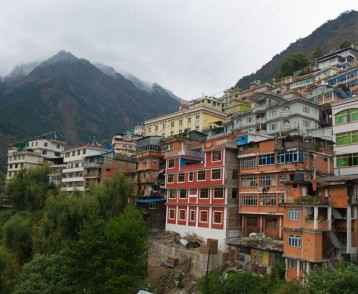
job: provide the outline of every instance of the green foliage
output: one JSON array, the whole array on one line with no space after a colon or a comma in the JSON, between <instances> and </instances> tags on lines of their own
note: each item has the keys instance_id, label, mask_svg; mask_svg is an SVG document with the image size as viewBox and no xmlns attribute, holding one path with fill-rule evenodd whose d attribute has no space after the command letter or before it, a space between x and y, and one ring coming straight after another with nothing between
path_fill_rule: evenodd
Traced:
<instances>
[{"instance_id":1,"label":"green foliage","mask_svg":"<svg viewBox=\"0 0 358 294\"><path fill-rule=\"evenodd\" d=\"M14 253L19 264L22 264L30 259L32 255L32 219L29 213L22 212L16 214L9 219L3 226L4 242L5 246L12 252Z\"/></svg>"},{"instance_id":2,"label":"green foliage","mask_svg":"<svg viewBox=\"0 0 358 294\"><path fill-rule=\"evenodd\" d=\"M31 211L41 209L44 207L46 200L50 193L54 191L54 187L50 186L48 182L48 167L39 167L33 169L27 170L23 170L16 176L10 181L7 187L7 193L11 199L14 205L14 208L18 210L29 210Z\"/></svg>"},{"instance_id":3,"label":"green foliage","mask_svg":"<svg viewBox=\"0 0 358 294\"><path fill-rule=\"evenodd\" d=\"M5 294L11 293L11 289L12 289L15 282L16 266L15 261L13 257L4 247L0 247L0 293Z\"/></svg>"},{"instance_id":4,"label":"green foliage","mask_svg":"<svg viewBox=\"0 0 358 294\"><path fill-rule=\"evenodd\" d=\"M280 67L280 77L283 77L293 75L293 73L304 68L310 64L308 63L310 63L308 59L304 54L300 53L296 53L294 54L288 55L283 61Z\"/></svg>"},{"instance_id":5,"label":"green foliage","mask_svg":"<svg viewBox=\"0 0 358 294\"><path fill-rule=\"evenodd\" d=\"M79 239L79 234L84 224L95 216L97 208L97 203L94 198L82 193L74 194L70 196L63 194L52 196L47 200L42 219L39 225L39 239L37 240L36 247L42 252L55 252L59 250L69 241L75 241Z\"/></svg>"},{"instance_id":6,"label":"green foliage","mask_svg":"<svg viewBox=\"0 0 358 294\"><path fill-rule=\"evenodd\" d=\"M127 177L122 174L118 173L110 179L101 185L94 186L90 193L97 199L98 203L98 212L101 217L107 218L115 216L119 214L125 208L128 203L128 199L132 196L133 192L133 186L128 177Z\"/></svg>"},{"instance_id":7,"label":"green foliage","mask_svg":"<svg viewBox=\"0 0 358 294\"><path fill-rule=\"evenodd\" d=\"M316 59L322 56L323 54L323 53L320 47L318 47L314 49L312 53L312 59Z\"/></svg>"},{"instance_id":8,"label":"green foliage","mask_svg":"<svg viewBox=\"0 0 358 294\"><path fill-rule=\"evenodd\" d=\"M339 48L342 49L348 48L352 46L352 42L347 40L343 41L340 45Z\"/></svg>"},{"instance_id":9,"label":"green foliage","mask_svg":"<svg viewBox=\"0 0 358 294\"><path fill-rule=\"evenodd\" d=\"M216 272L212 272L208 274L208 279L202 278L199 282L199 287L200 293L205 294L214 294L218 293L229 294L260 294L269 293L268 288L267 282L264 278L260 277L253 273L247 272L235 272L231 273L223 274Z\"/></svg>"},{"instance_id":10,"label":"green foliage","mask_svg":"<svg viewBox=\"0 0 358 294\"><path fill-rule=\"evenodd\" d=\"M74 293L68 279L65 268L63 257L59 255L51 255L47 256L43 255L35 255L32 261L24 265L23 269L19 276L14 292L14 294L70 294Z\"/></svg>"},{"instance_id":11,"label":"green foliage","mask_svg":"<svg viewBox=\"0 0 358 294\"><path fill-rule=\"evenodd\" d=\"M310 273L306 287L308 294L351 294L358 293L358 266L351 264L339 264L334 270L325 268Z\"/></svg>"},{"instance_id":12,"label":"green foliage","mask_svg":"<svg viewBox=\"0 0 358 294\"><path fill-rule=\"evenodd\" d=\"M132 207L127 207L120 216L114 218L107 223L102 220L97 220L91 224L87 224L81 232L79 242L73 242L66 253L68 269L72 278L72 284L75 285L75 291L83 289L88 293L135 293L139 286L143 285L144 281L146 266L146 249L147 231L141 215L137 209Z\"/></svg>"}]
</instances>

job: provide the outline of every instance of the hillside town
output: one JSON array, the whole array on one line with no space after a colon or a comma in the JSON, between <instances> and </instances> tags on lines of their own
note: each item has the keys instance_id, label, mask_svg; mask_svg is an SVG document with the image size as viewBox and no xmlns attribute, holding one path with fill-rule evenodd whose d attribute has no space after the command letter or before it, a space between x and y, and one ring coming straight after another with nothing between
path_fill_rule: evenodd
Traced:
<instances>
[{"instance_id":1,"label":"hillside town","mask_svg":"<svg viewBox=\"0 0 358 294\"><path fill-rule=\"evenodd\" d=\"M47 165L50 171L49 181L64 192L85 193L92 187L120 173L129 177L135 185L135 197L130 200L143 210L155 236L149 255L149 266L179 266L188 260L192 262L190 273L195 277L203 277L207 271L226 267L259 273L270 273L277 262L284 261L286 281L304 281L307 274L324 265L342 260L358 262L358 58L358 50L353 45L316 58L310 65L292 75L274 79L271 83L256 81L246 90L235 87L226 90L221 97L205 96L192 100L182 100L177 112L151 118L130 130L114 135L109 146L93 143L72 147L52 133L29 138L9 147L6 180L10 181L22 170Z\"/></svg>"}]
</instances>

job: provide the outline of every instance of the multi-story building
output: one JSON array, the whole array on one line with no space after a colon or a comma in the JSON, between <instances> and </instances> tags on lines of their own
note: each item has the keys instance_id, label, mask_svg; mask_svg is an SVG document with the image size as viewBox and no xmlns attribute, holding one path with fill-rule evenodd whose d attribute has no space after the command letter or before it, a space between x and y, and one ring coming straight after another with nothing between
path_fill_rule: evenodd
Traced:
<instances>
[{"instance_id":1,"label":"multi-story building","mask_svg":"<svg viewBox=\"0 0 358 294\"><path fill-rule=\"evenodd\" d=\"M257 94L257 96L252 100L255 101L255 105L250 112L233 115L230 121L224 122L228 133L238 129L244 132L271 135L285 133L307 134L308 130L318 128L319 126L319 110L317 105L303 98L295 96L289 99L276 95L265 93Z\"/></svg>"},{"instance_id":2,"label":"multi-story building","mask_svg":"<svg viewBox=\"0 0 358 294\"><path fill-rule=\"evenodd\" d=\"M352 68L348 68L348 69L338 74L333 76L327 80L328 85L329 85L336 88L339 87L341 88L350 90L352 96L353 95L357 95L358 93L358 66L353 66Z\"/></svg>"},{"instance_id":3,"label":"multi-story building","mask_svg":"<svg viewBox=\"0 0 358 294\"><path fill-rule=\"evenodd\" d=\"M192 103L190 103L176 112L148 120L144 122L144 132L145 136L158 136L167 137L183 133L186 130L194 130L202 132L216 125L220 125L227 116L221 111L222 103L213 99L205 97L201 100L196 100Z\"/></svg>"},{"instance_id":4,"label":"multi-story building","mask_svg":"<svg viewBox=\"0 0 358 294\"><path fill-rule=\"evenodd\" d=\"M8 153L7 178L9 180L15 176L20 170L33 168L41 165L47 163L50 165L62 159L62 153L64 149L64 142L58 140L46 139L35 139L22 143L16 145L16 146L9 148Z\"/></svg>"},{"instance_id":5,"label":"multi-story building","mask_svg":"<svg viewBox=\"0 0 358 294\"><path fill-rule=\"evenodd\" d=\"M243 266L251 270L261 272L269 272L277 260L281 259L286 247L285 220L287 213L287 205L296 199L310 195L313 188L306 183L313 183L318 176L328 175L333 170L331 161L332 153L332 144L321 139L298 136L291 136L271 138L265 138L257 136L243 135L237 139L239 166L239 194L240 238L236 240L231 240L228 244L239 246L243 262Z\"/></svg>"},{"instance_id":6,"label":"multi-story building","mask_svg":"<svg viewBox=\"0 0 358 294\"><path fill-rule=\"evenodd\" d=\"M200 133L192 132L171 138L165 142L164 154L166 161L167 216L166 225L166 230L176 232L183 236L193 234L204 240L213 239L217 240L219 249L223 251L226 247L226 239L237 236L238 232L237 197L237 169L236 148L233 135L206 139Z\"/></svg>"},{"instance_id":7,"label":"multi-story building","mask_svg":"<svg viewBox=\"0 0 358 294\"><path fill-rule=\"evenodd\" d=\"M88 186L86 184L86 178L85 169L89 166L86 166L86 158L103 154L109 151L101 147L89 145L85 145L79 147L73 148L65 151L64 156L64 163L66 166L62 171L62 185L61 190L69 192L78 191L85 191ZM95 167L97 168L97 164ZM97 181L97 175L96 178Z\"/></svg>"},{"instance_id":8,"label":"multi-story building","mask_svg":"<svg viewBox=\"0 0 358 294\"><path fill-rule=\"evenodd\" d=\"M149 137L145 137L137 141L137 184L138 188L136 193L141 196L147 196L155 194L164 195L163 187L164 189L165 179L164 173L165 167L165 161L162 154L161 147L161 143L162 137L158 136L153 136Z\"/></svg>"},{"instance_id":9,"label":"multi-story building","mask_svg":"<svg viewBox=\"0 0 358 294\"><path fill-rule=\"evenodd\" d=\"M286 280L301 280L305 278L305 275L327 263L334 263L338 260L347 260L357 262L358 234L358 175L352 176L334 176L322 177L318 180L316 188L313 186L309 196L297 198L295 202L287 206L286 213L284 219L284 252L286 268ZM303 188L311 183L298 183L292 182L290 186L295 189L294 185Z\"/></svg>"},{"instance_id":10,"label":"multi-story building","mask_svg":"<svg viewBox=\"0 0 358 294\"><path fill-rule=\"evenodd\" d=\"M325 55L320 57L316 60L317 66L318 69L322 70L333 66L345 69L349 67L357 61L358 54L358 50L354 48L343 48L345 49L340 49L336 51Z\"/></svg>"},{"instance_id":11,"label":"multi-story building","mask_svg":"<svg viewBox=\"0 0 358 294\"><path fill-rule=\"evenodd\" d=\"M358 98L353 99L348 99L334 105L332 110L333 118L333 132L335 140L335 175L347 175L358 174L358 150L357 152L358 144Z\"/></svg>"},{"instance_id":12,"label":"multi-story building","mask_svg":"<svg viewBox=\"0 0 358 294\"><path fill-rule=\"evenodd\" d=\"M112 137L112 145L113 151L117 154L127 156L135 156L136 154L136 142L140 137L132 135L123 134L119 134Z\"/></svg>"}]
</instances>

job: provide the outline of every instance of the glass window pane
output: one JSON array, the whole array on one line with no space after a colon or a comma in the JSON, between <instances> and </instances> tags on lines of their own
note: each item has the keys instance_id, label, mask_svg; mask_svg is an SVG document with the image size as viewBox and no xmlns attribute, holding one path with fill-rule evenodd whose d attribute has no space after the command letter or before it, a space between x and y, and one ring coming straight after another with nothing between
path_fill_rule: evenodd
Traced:
<instances>
[{"instance_id":1,"label":"glass window pane","mask_svg":"<svg viewBox=\"0 0 358 294\"><path fill-rule=\"evenodd\" d=\"M351 114L351 121L358 121L358 109L354 109L350 110Z\"/></svg>"}]
</instances>

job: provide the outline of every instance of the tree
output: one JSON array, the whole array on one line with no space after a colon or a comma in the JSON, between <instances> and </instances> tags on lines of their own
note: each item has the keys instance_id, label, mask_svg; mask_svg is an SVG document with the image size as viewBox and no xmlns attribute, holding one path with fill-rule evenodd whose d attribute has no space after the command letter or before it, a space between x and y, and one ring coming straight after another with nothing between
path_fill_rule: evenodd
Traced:
<instances>
[{"instance_id":1,"label":"tree","mask_svg":"<svg viewBox=\"0 0 358 294\"><path fill-rule=\"evenodd\" d=\"M320 47L317 47L317 49L316 47L312 53L312 59L316 59L322 56L323 54L323 53Z\"/></svg>"},{"instance_id":2,"label":"tree","mask_svg":"<svg viewBox=\"0 0 358 294\"><path fill-rule=\"evenodd\" d=\"M349 294L358 293L358 266L351 264L340 264L334 269L323 268L317 271L313 271L309 274L308 278L307 287L308 293L317 294Z\"/></svg>"},{"instance_id":3,"label":"tree","mask_svg":"<svg viewBox=\"0 0 358 294\"><path fill-rule=\"evenodd\" d=\"M101 185L94 186L90 193L97 199L98 203L98 211L99 215L105 218L108 218L119 215L120 212L127 206L129 198L133 195L133 185L130 181L129 178L122 174L118 173L110 179Z\"/></svg>"},{"instance_id":4,"label":"tree","mask_svg":"<svg viewBox=\"0 0 358 294\"><path fill-rule=\"evenodd\" d=\"M71 244L66 253L66 263L69 270L69 274L72 279L71 283L75 286L75 291L83 290L87 293L110 293L135 293L139 287L143 285L146 270L147 234L146 228L140 212L135 207L128 206L121 215L110 220L107 223L100 219L94 220L91 224L87 224L82 230L80 234L80 240Z\"/></svg>"},{"instance_id":5,"label":"tree","mask_svg":"<svg viewBox=\"0 0 358 294\"><path fill-rule=\"evenodd\" d=\"M27 170L23 170L10 181L7 187L7 193L14 205L14 208L18 210L30 210L30 211L42 209L44 207L46 200L50 193L56 189L51 185L49 185L48 178L48 167L44 166Z\"/></svg>"},{"instance_id":6,"label":"tree","mask_svg":"<svg viewBox=\"0 0 358 294\"><path fill-rule=\"evenodd\" d=\"M13 294L71 294L75 293L72 288L69 281L63 260L63 256L59 255L51 255L47 256L43 255L36 255L30 262L24 265L23 269L18 278L16 286Z\"/></svg>"},{"instance_id":7,"label":"tree","mask_svg":"<svg viewBox=\"0 0 358 294\"><path fill-rule=\"evenodd\" d=\"M13 252L16 257L17 262L21 265L30 259L32 255L33 242L32 241L32 223L31 214L23 212L14 215L5 223L3 227L4 243L7 248L12 252Z\"/></svg>"},{"instance_id":8,"label":"tree","mask_svg":"<svg viewBox=\"0 0 358 294\"><path fill-rule=\"evenodd\" d=\"M290 76L291 75L295 72L304 68L309 65L309 61L305 55L301 53L293 53L295 54L288 55L284 60L281 65L280 70L280 77Z\"/></svg>"},{"instance_id":9,"label":"tree","mask_svg":"<svg viewBox=\"0 0 358 294\"><path fill-rule=\"evenodd\" d=\"M98 208L98 204L95 198L91 197L82 193L70 195L70 196L61 194L52 196L47 200L42 219L39 225L39 237L36 243L36 247L40 252L47 253L53 253L58 251L64 247L67 242L79 240L81 230L85 224L96 215Z\"/></svg>"},{"instance_id":10,"label":"tree","mask_svg":"<svg viewBox=\"0 0 358 294\"><path fill-rule=\"evenodd\" d=\"M340 45L339 48L342 49L348 48L352 46L352 42L347 40L343 41Z\"/></svg>"},{"instance_id":11,"label":"tree","mask_svg":"<svg viewBox=\"0 0 358 294\"><path fill-rule=\"evenodd\" d=\"M15 283L16 267L15 261L13 257L8 251L7 249L1 246L0 249L0 293L6 294L10 294L12 290Z\"/></svg>"}]
</instances>

